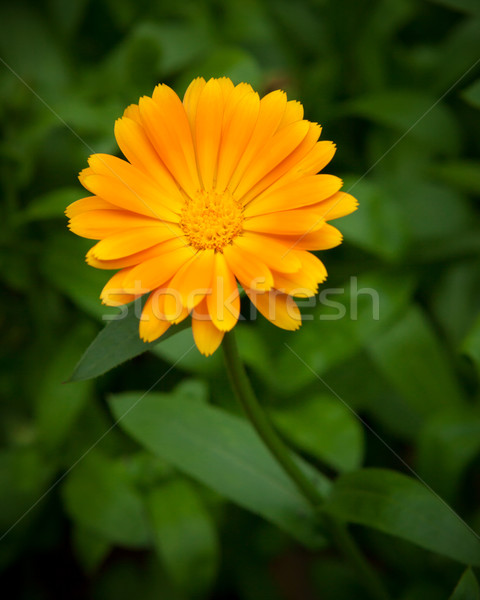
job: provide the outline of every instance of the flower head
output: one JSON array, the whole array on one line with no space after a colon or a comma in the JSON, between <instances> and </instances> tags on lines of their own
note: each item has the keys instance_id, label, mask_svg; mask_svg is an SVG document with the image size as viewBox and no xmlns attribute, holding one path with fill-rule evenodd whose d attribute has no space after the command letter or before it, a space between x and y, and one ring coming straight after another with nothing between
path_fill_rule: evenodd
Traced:
<instances>
[{"instance_id":1,"label":"flower head","mask_svg":"<svg viewBox=\"0 0 480 600\"><path fill-rule=\"evenodd\" d=\"M194 338L200 351L208 356L220 345L224 332L234 328L240 313L239 283L260 312L279 327L293 331L300 326L301 316L293 298L313 296L326 277L326 268L310 250L323 250L340 244L343 236L328 222L356 210L357 200L340 190L343 181L332 175L318 174L334 156L335 146L331 141L318 141L322 127L303 119L303 105L287 100L284 91L273 91L262 98L246 83L235 85L227 78L205 80L201 77L190 84L182 102L170 87L158 84L151 97L142 97L137 105L130 105L115 126L115 136L126 160L103 154L93 154L79 180L92 195L72 203L67 209L70 229L78 235L100 241L87 253L87 262L96 268L117 270L100 294L104 304L119 306L150 292L140 320L140 336L148 342L159 338L169 327L191 314Z\"/></svg>"}]
</instances>

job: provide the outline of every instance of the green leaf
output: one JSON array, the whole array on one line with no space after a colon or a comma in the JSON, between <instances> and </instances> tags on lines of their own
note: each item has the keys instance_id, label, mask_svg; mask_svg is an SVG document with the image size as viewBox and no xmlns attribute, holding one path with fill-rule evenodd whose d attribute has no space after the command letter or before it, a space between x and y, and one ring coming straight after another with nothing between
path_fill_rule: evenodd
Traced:
<instances>
[{"instance_id":1,"label":"green leaf","mask_svg":"<svg viewBox=\"0 0 480 600\"><path fill-rule=\"evenodd\" d=\"M338 399L331 396L321 395L304 400L299 400L290 406L272 410L272 416L280 431L300 449L319 459L338 471L346 471L355 469L360 466L363 456L363 431L357 418Z\"/></svg>"},{"instance_id":2,"label":"green leaf","mask_svg":"<svg viewBox=\"0 0 480 600\"><path fill-rule=\"evenodd\" d=\"M478 372L480 376L480 316L479 314L473 326L463 342L462 349L465 354L472 358L477 368Z\"/></svg>"},{"instance_id":3,"label":"green leaf","mask_svg":"<svg viewBox=\"0 0 480 600\"><path fill-rule=\"evenodd\" d=\"M71 382L86 380L96 377L152 348L162 341L189 327L188 319L169 328L160 339L146 344L139 336L139 319L136 314L135 304L130 304L127 309L127 313L124 318L113 320L100 332L87 349L76 366L74 371L69 380Z\"/></svg>"},{"instance_id":4,"label":"green leaf","mask_svg":"<svg viewBox=\"0 0 480 600\"><path fill-rule=\"evenodd\" d=\"M219 554L218 542L214 525L211 518L191 484L183 480L176 479L169 481L154 489L148 494L147 503L153 527L154 542L161 559L176 585L190 597L197 594L204 594L212 584L217 573Z\"/></svg>"},{"instance_id":5,"label":"green leaf","mask_svg":"<svg viewBox=\"0 0 480 600\"><path fill-rule=\"evenodd\" d=\"M463 574L449 600L480 600L480 589L476 578L471 568L468 568Z\"/></svg>"},{"instance_id":6,"label":"green leaf","mask_svg":"<svg viewBox=\"0 0 480 600\"><path fill-rule=\"evenodd\" d=\"M23 212L18 213L17 217L20 222L26 222L43 220L55 218L65 218L65 210L67 206L80 198L82 193L78 187L63 187L65 188L55 189L34 199L26 208Z\"/></svg>"},{"instance_id":7,"label":"green leaf","mask_svg":"<svg viewBox=\"0 0 480 600\"><path fill-rule=\"evenodd\" d=\"M429 172L444 183L467 193L476 194L480 194L480 173L477 161L469 160L458 160L439 163L429 168ZM479 81L479 104L480 106L480 79Z\"/></svg>"},{"instance_id":8,"label":"green leaf","mask_svg":"<svg viewBox=\"0 0 480 600\"><path fill-rule=\"evenodd\" d=\"M67 3L60 0L49 0L49 4L55 24L66 38L71 37L74 35L81 22L81 20L85 13L89 0L71 0Z\"/></svg>"},{"instance_id":9,"label":"green leaf","mask_svg":"<svg viewBox=\"0 0 480 600\"><path fill-rule=\"evenodd\" d=\"M451 261L449 266L445 265L429 290L430 302L434 320L441 328L453 348L457 349L464 344L463 350L469 355L469 351L465 345L465 339L471 331L475 331L475 318L480 307L479 299L480 295L480 253L478 255L466 260ZM476 239L480 239L478 233Z\"/></svg>"},{"instance_id":10,"label":"green leaf","mask_svg":"<svg viewBox=\"0 0 480 600\"><path fill-rule=\"evenodd\" d=\"M168 395L151 393L139 402L143 394L139 392L121 394L113 397L110 402L112 410L121 427L141 444L163 459L237 504L262 516L312 547L320 547L324 541L316 525L315 512L265 448L256 434L247 422L218 408L191 401L174 394ZM309 474L316 482L324 495L329 486L327 480L316 471L308 470Z\"/></svg>"},{"instance_id":11,"label":"green leaf","mask_svg":"<svg viewBox=\"0 0 480 600\"><path fill-rule=\"evenodd\" d=\"M108 554L111 549L111 543L101 535L81 525L76 524L73 529L73 533L72 538L74 551L81 565L87 573L93 573L101 564Z\"/></svg>"},{"instance_id":12,"label":"green leaf","mask_svg":"<svg viewBox=\"0 0 480 600\"><path fill-rule=\"evenodd\" d=\"M92 245L91 240L80 239L69 232L65 231L50 238L41 258L40 265L41 272L47 281L64 294L75 304L86 313L99 320L108 315L118 314L118 309L113 309L102 304L99 298L101 291L108 279L108 273L87 265L84 259L85 254Z\"/></svg>"},{"instance_id":13,"label":"green leaf","mask_svg":"<svg viewBox=\"0 0 480 600\"><path fill-rule=\"evenodd\" d=\"M0 526L2 534L20 518L22 517L24 512L29 510L39 498L52 472L51 466L46 464L36 449L32 447L20 447L16 448L5 449L0 452Z\"/></svg>"},{"instance_id":14,"label":"green leaf","mask_svg":"<svg viewBox=\"0 0 480 600\"><path fill-rule=\"evenodd\" d=\"M328 370L338 366L358 353L362 347L390 326L400 312L404 310L412 292L414 281L412 275L381 271L350 278L342 287L324 288L320 295L317 307L307 317L303 327L286 342L294 352L282 352L277 355L271 385L278 394L287 395L296 391L308 383L316 380ZM272 343L269 350L273 355L279 344L283 350L285 337L283 331L281 341ZM309 366L302 365L295 353ZM319 340L329 341L320 344Z\"/></svg>"},{"instance_id":15,"label":"green leaf","mask_svg":"<svg viewBox=\"0 0 480 600\"><path fill-rule=\"evenodd\" d=\"M69 333L57 347L56 352L52 357L38 385L38 393L36 397L36 410L38 433L40 439L49 449L53 449L64 441L77 416L91 395L93 389L91 383L84 382L75 386L65 385L66 380L82 349L95 332L95 328L89 324L83 323Z\"/></svg>"},{"instance_id":16,"label":"green leaf","mask_svg":"<svg viewBox=\"0 0 480 600\"><path fill-rule=\"evenodd\" d=\"M476 108L480 108L480 78L472 84L463 92L463 96L466 101Z\"/></svg>"},{"instance_id":17,"label":"green leaf","mask_svg":"<svg viewBox=\"0 0 480 600\"><path fill-rule=\"evenodd\" d=\"M400 392L404 398L419 415L425 416L439 410L441 407L458 406L463 403L462 393L451 367L448 356L422 311L417 306L411 306L389 329L371 340L368 346L369 353L380 370Z\"/></svg>"},{"instance_id":18,"label":"green leaf","mask_svg":"<svg viewBox=\"0 0 480 600\"><path fill-rule=\"evenodd\" d=\"M93 450L78 463L68 476L62 491L65 506L68 513L75 522L99 534L111 543L133 547L146 547L150 541L150 532L142 499L133 486L123 464L116 462Z\"/></svg>"},{"instance_id":19,"label":"green leaf","mask_svg":"<svg viewBox=\"0 0 480 600\"><path fill-rule=\"evenodd\" d=\"M411 175L407 179L402 171L394 177L389 173L390 181L387 185L388 196L393 198L402 214L400 223L402 227L406 226L410 240L410 250L415 261L423 258L421 246L430 240L444 251L445 239L449 236L463 237L464 233L472 229L475 218L471 205L459 191L442 183L436 183Z\"/></svg>"},{"instance_id":20,"label":"green leaf","mask_svg":"<svg viewBox=\"0 0 480 600\"><path fill-rule=\"evenodd\" d=\"M202 76L207 80L211 77L229 77L234 83L249 82L255 90L261 86L262 78L262 72L254 56L241 48L228 47L218 47L213 51L209 53L208 58L183 75L182 80L178 87L183 89L195 77Z\"/></svg>"},{"instance_id":21,"label":"green leaf","mask_svg":"<svg viewBox=\"0 0 480 600\"><path fill-rule=\"evenodd\" d=\"M477 0L429 0L441 5L443 5L453 10L463 12L475 14L476 13L480 13L480 6Z\"/></svg>"},{"instance_id":22,"label":"green leaf","mask_svg":"<svg viewBox=\"0 0 480 600\"><path fill-rule=\"evenodd\" d=\"M417 465L419 474L447 501L453 500L458 489L462 475L471 462L480 451L480 414L476 411L468 409L461 411L454 411L450 410L433 414L421 431L418 440L418 450Z\"/></svg>"},{"instance_id":23,"label":"green leaf","mask_svg":"<svg viewBox=\"0 0 480 600\"><path fill-rule=\"evenodd\" d=\"M426 549L467 564L480 565L480 540L454 512L450 507L420 482L402 474L384 469L365 469L356 472L341 475L332 488L325 505L325 511L348 522L364 525L404 539Z\"/></svg>"},{"instance_id":24,"label":"green leaf","mask_svg":"<svg viewBox=\"0 0 480 600\"><path fill-rule=\"evenodd\" d=\"M53 472L52 464L45 461L36 448L28 446L7 448L0 451L0 536L2 536L2 543L0 547L0 567L2 567L13 559L15 555L25 544L25 539L29 532L29 527L34 519L38 517L40 509L44 507L42 501Z\"/></svg>"},{"instance_id":25,"label":"green leaf","mask_svg":"<svg viewBox=\"0 0 480 600\"><path fill-rule=\"evenodd\" d=\"M344 190L348 192L351 188L351 193L360 199L362 208L348 218L342 220L341 229L347 241L369 252L391 261L399 258L405 250L407 241L407 228L403 221L401 212L395 202L385 201L389 194L381 185L372 181L363 180L350 176L344 179Z\"/></svg>"},{"instance_id":26,"label":"green leaf","mask_svg":"<svg viewBox=\"0 0 480 600\"><path fill-rule=\"evenodd\" d=\"M374 122L396 130L400 136L405 134L410 136L433 150L448 153L455 152L459 142L457 129L455 120L448 108L444 105L438 103L438 98L413 90L390 90L368 94L352 101L345 107L348 113L364 117ZM443 131L439 140L438 131Z\"/></svg>"}]
</instances>

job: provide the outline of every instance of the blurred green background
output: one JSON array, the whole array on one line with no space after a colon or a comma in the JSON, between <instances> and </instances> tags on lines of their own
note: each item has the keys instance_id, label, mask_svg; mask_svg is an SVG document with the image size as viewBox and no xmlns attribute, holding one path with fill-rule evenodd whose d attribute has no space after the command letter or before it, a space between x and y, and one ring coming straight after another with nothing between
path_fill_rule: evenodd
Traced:
<instances>
[{"instance_id":1,"label":"blurred green background","mask_svg":"<svg viewBox=\"0 0 480 600\"><path fill-rule=\"evenodd\" d=\"M475 0L297 0L181 0L173 2L138 0L34 0L4 3L0 9L1 178L0 279L1 367L0 534L0 563L3 587L10 585L10 599L179 599L298 600L363 598L363 592L337 553L329 547L306 550L289 534L211 490L179 464L136 443L114 420L107 401L110 393L148 389L164 374L156 389L174 408L198 410L207 402L239 415L225 376L220 352L207 360L193 350L177 362L191 345L191 332L180 333L141 357L95 380L64 384L85 348L101 328L105 310L97 298L108 274L85 266L84 255L90 244L67 232L64 206L85 195L75 178L92 152L117 153L112 127L126 106L165 81L181 95L192 78L227 75L236 82L247 81L263 94L279 87L304 104L307 119L323 124L323 138L335 140L339 149L328 171L344 177L345 188L360 200L360 211L338 222L346 241L340 248L321 254L330 274L326 286L343 289L332 298L346 306L346 317L333 321L327 305L303 310L314 318L293 334L279 330L263 320L237 326L240 347L260 397L280 429L297 451L334 478L363 466L388 468L408 474L407 463L473 527L480 527L480 420L479 399L480 339L480 169L480 3ZM352 529L395 597L404 600L448 598L464 568L460 563L372 529L356 526ZM359 288L372 288L379 294L380 317L375 320L370 296L362 294L352 314L351 276ZM380 437L364 429L346 405L352 407ZM227 477L212 462L206 479Z\"/></svg>"}]
</instances>

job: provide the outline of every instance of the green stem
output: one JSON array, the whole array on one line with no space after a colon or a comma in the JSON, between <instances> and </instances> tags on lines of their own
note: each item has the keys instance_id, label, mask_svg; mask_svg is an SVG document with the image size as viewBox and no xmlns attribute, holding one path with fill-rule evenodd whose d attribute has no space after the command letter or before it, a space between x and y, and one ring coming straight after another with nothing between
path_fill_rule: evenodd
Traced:
<instances>
[{"instance_id":1,"label":"green stem","mask_svg":"<svg viewBox=\"0 0 480 600\"><path fill-rule=\"evenodd\" d=\"M226 364L231 384L237 398L260 437L281 466L296 485L299 490L315 509L320 513L323 503L323 498L313 483L304 473L293 458L291 453L276 431L258 401L253 391L251 384L239 355L233 330L225 335L222 345ZM322 513L323 521L334 543L355 570L373 599L378 600L388 600L388 596L381 582L364 557L343 523L330 515Z\"/></svg>"}]
</instances>

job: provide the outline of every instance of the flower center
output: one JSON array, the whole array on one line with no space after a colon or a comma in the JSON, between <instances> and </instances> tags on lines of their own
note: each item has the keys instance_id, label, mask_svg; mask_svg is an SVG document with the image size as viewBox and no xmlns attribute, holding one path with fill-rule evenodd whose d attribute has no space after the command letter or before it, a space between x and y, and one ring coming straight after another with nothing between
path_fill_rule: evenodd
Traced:
<instances>
[{"instance_id":1,"label":"flower center","mask_svg":"<svg viewBox=\"0 0 480 600\"><path fill-rule=\"evenodd\" d=\"M213 249L221 252L225 246L231 243L234 238L242 231L243 213L241 204L227 191L220 193L213 191L209 192L202 190L193 198L187 199L181 214L180 226L191 245L197 249Z\"/></svg>"}]
</instances>

